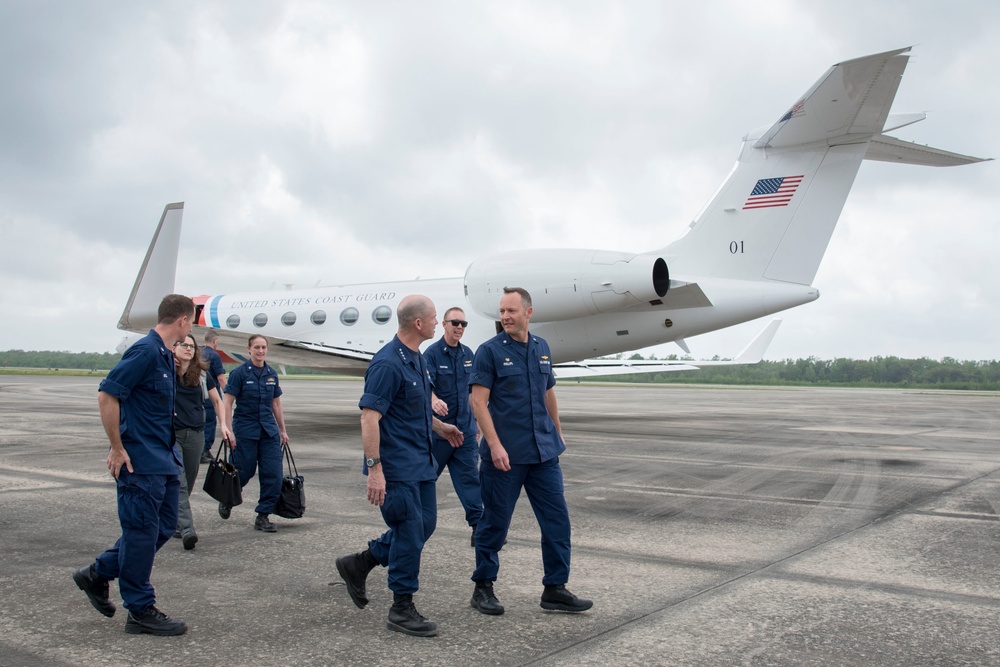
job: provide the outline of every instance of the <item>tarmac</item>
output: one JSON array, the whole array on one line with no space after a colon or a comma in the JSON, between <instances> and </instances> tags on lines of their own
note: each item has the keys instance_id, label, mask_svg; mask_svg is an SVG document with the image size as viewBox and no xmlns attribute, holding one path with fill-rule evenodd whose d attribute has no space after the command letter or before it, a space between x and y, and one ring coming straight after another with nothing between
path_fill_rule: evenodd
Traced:
<instances>
[{"instance_id":1,"label":"tarmac","mask_svg":"<svg viewBox=\"0 0 1000 667\"><path fill-rule=\"evenodd\" d=\"M385 529L379 513L365 498L357 402L362 388L358 381L282 379L285 420L308 497L305 517L296 521L277 518L275 535L252 530L257 480L245 487L245 501L226 522L200 487L191 500L200 541L192 552L173 539L158 553L152 577L160 609L190 625L187 635L168 638L126 635L116 584L110 590L119 612L109 620L93 609L70 577L120 536L113 481L105 467L107 445L96 406L97 377L0 376L0 666L135 665L1000 665L1000 579L996 556L1000 538L1000 398L996 394L922 391L558 384L557 393L568 450L561 458L573 527L572 592L594 600L593 610L578 615L546 612L539 607L542 575L538 528L525 497L518 505L495 590L507 613L492 618L469 607L474 556L462 510L446 474L438 483L439 527L424 549L417 608L439 624L440 636L422 639L388 631L384 625L392 597L380 567L368 579L369 607L355 609L335 570L334 558L357 551Z\"/></svg>"}]
</instances>

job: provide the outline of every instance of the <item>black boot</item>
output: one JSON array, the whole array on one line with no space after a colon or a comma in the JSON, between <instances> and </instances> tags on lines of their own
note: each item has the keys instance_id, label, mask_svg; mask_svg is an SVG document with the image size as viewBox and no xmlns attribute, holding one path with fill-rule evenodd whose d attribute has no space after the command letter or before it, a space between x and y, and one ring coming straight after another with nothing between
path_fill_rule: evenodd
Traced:
<instances>
[{"instance_id":1,"label":"black boot","mask_svg":"<svg viewBox=\"0 0 1000 667\"><path fill-rule=\"evenodd\" d=\"M471 599L470 605L482 613L489 615L501 615L505 612L504 608L494 594L492 581L476 581L473 595Z\"/></svg>"},{"instance_id":2,"label":"black boot","mask_svg":"<svg viewBox=\"0 0 1000 667\"><path fill-rule=\"evenodd\" d=\"M93 564L86 567L81 568L72 575L74 581L80 589L84 591L93 607L108 618L114 616L116 608L109 598L109 581L97 575Z\"/></svg>"},{"instance_id":3,"label":"black boot","mask_svg":"<svg viewBox=\"0 0 1000 667\"><path fill-rule=\"evenodd\" d=\"M368 548L363 551L352 555L342 556L335 561L338 572L347 585L348 592L353 602L359 609L363 609L369 602L366 592L366 578L370 572L378 563Z\"/></svg>"},{"instance_id":4,"label":"black boot","mask_svg":"<svg viewBox=\"0 0 1000 667\"><path fill-rule=\"evenodd\" d=\"M220 502L218 506L218 512L221 518L227 521L230 517L232 507L221 502Z\"/></svg>"},{"instance_id":5,"label":"black boot","mask_svg":"<svg viewBox=\"0 0 1000 667\"><path fill-rule=\"evenodd\" d=\"M182 537L183 548L186 550L193 550L195 546L198 541L198 535L193 531L187 534Z\"/></svg>"},{"instance_id":6,"label":"black boot","mask_svg":"<svg viewBox=\"0 0 1000 667\"><path fill-rule=\"evenodd\" d=\"M387 629L415 636L429 637L437 635L437 624L419 614L413 603L411 594L394 594L394 602L388 614Z\"/></svg>"},{"instance_id":7,"label":"black boot","mask_svg":"<svg viewBox=\"0 0 1000 667\"><path fill-rule=\"evenodd\" d=\"M140 634L144 633L159 636L172 636L184 634L187 630L187 626L183 621L171 619L167 615L160 611L153 605L140 612L134 612L130 609L125 628L125 632L131 634Z\"/></svg>"},{"instance_id":8,"label":"black boot","mask_svg":"<svg viewBox=\"0 0 1000 667\"><path fill-rule=\"evenodd\" d=\"M545 585L544 591L541 597L540 605L543 609L550 610L572 612L581 612L590 609L593 605L593 601L580 598L567 590L563 584L557 585Z\"/></svg>"},{"instance_id":9,"label":"black boot","mask_svg":"<svg viewBox=\"0 0 1000 667\"><path fill-rule=\"evenodd\" d=\"M264 513L258 513L254 525L255 530L258 530L269 533L273 533L277 532L277 528L269 519L269 515Z\"/></svg>"}]
</instances>

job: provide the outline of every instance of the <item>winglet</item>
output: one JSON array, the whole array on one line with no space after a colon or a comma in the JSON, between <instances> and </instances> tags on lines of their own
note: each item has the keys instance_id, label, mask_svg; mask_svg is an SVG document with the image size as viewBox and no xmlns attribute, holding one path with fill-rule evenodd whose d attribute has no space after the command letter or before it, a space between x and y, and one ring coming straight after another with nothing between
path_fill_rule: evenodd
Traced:
<instances>
[{"instance_id":1,"label":"winglet","mask_svg":"<svg viewBox=\"0 0 1000 667\"><path fill-rule=\"evenodd\" d=\"M782 321L780 318L775 318L739 353L733 361L734 364L754 364L759 363L774 337L778 328Z\"/></svg>"},{"instance_id":2,"label":"winglet","mask_svg":"<svg viewBox=\"0 0 1000 667\"><path fill-rule=\"evenodd\" d=\"M163 297L174 292L175 277L184 202L179 202L166 205L118 325L119 330L142 331L155 326L158 318L158 307Z\"/></svg>"}]
</instances>

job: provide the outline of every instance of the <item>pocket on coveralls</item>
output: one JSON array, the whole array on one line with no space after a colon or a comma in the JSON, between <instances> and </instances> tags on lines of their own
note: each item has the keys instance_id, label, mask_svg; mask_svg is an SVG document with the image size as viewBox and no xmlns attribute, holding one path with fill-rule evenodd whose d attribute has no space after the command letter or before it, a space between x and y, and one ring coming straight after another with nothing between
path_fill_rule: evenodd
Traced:
<instances>
[{"instance_id":1,"label":"pocket on coveralls","mask_svg":"<svg viewBox=\"0 0 1000 667\"><path fill-rule=\"evenodd\" d=\"M411 496L406 486L393 488L393 485L387 485L387 492L381 510L383 517L386 522L390 522L397 523L417 518L417 511L415 506L412 502Z\"/></svg>"},{"instance_id":2,"label":"pocket on coveralls","mask_svg":"<svg viewBox=\"0 0 1000 667\"><path fill-rule=\"evenodd\" d=\"M118 512L121 525L124 529L141 530L145 528L156 519L148 491L135 483L134 476L119 485L118 494Z\"/></svg>"}]
</instances>

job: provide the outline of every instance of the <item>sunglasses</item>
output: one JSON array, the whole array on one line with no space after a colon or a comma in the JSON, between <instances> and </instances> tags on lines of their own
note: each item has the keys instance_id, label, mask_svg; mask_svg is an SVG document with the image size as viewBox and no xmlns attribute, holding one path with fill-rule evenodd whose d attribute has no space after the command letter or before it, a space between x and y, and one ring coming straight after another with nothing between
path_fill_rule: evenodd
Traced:
<instances>
[{"instance_id":1,"label":"sunglasses","mask_svg":"<svg viewBox=\"0 0 1000 667\"><path fill-rule=\"evenodd\" d=\"M193 349L197 348L195 344L183 343L178 343L177 342L176 347L181 347L193 350Z\"/></svg>"},{"instance_id":2,"label":"sunglasses","mask_svg":"<svg viewBox=\"0 0 1000 667\"><path fill-rule=\"evenodd\" d=\"M453 326L466 328L468 326L468 322L464 320L454 319L449 320L444 320L445 323L449 323Z\"/></svg>"}]
</instances>

